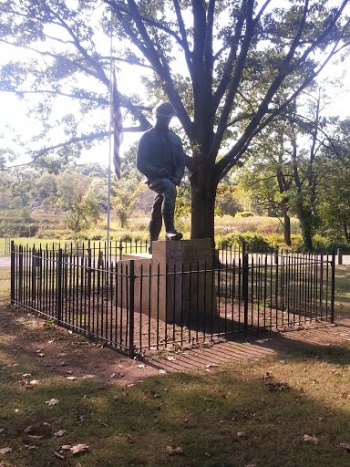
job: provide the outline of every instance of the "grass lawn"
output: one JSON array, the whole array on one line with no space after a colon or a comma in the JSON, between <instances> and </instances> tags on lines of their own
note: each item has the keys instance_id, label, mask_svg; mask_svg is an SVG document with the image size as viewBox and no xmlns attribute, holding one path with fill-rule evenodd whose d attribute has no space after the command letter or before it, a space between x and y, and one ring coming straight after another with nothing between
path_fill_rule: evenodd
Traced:
<instances>
[{"instance_id":1,"label":"grass lawn","mask_svg":"<svg viewBox=\"0 0 350 467\"><path fill-rule=\"evenodd\" d=\"M74 337L45 323L41 325L26 312L13 313L8 306L9 271L0 268L0 457L0 467L74 466L81 467L171 466L176 467L291 466L344 467L350 465L350 330L344 327L341 344L298 344L281 350L276 356L249 362L238 362L205 368L187 373L158 374L148 378L136 379L133 384L124 385L122 380L112 384L103 379L63 376L62 369L45 364L45 358L31 342L55 343L66 346L68 355ZM337 268L336 313L350 311L349 280L349 268Z\"/></svg>"},{"instance_id":2,"label":"grass lawn","mask_svg":"<svg viewBox=\"0 0 350 467\"><path fill-rule=\"evenodd\" d=\"M48 247L49 249L53 247L52 246L54 243L57 247L61 242L62 246L66 241L62 240L63 241L46 239L26 238L11 238L15 243L17 245L21 245L30 248L34 246L39 247L40 245L44 248ZM9 256L10 248L10 240L6 238L0 238L0 256Z\"/></svg>"},{"instance_id":3,"label":"grass lawn","mask_svg":"<svg viewBox=\"0 0 350 467\"><path fill-rule=\"evenodd\" d=\"M335 281L335 310L339 313L345 312L350 314L350 265L344 266L336 266Z\"/></svg>"}]
</instances>

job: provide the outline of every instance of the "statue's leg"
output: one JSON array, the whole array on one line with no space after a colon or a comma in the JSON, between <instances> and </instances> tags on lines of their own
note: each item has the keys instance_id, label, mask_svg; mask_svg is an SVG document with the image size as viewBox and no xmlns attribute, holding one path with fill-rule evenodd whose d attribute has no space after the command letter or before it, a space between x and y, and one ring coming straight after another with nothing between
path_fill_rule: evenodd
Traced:
<instances>
[{"instance_id":1,"label":"statue's leg","mask_svg":"<svg viewBox=\"0 0 350 467\"><path fill-rule=\"evenodd\" d=\"M151 253L152 251L152 241L157 241L162 227L162 214L161 210L163 201L163 195L160 193L156 193L153 202L151 212L151 218L149 224L149 245L148 252Z\"/></svg>"},{"instance_id":2,"label":"statue's leg","mask_svg":"<svg viewBox=\"0 0 350 467\"><path fill-rule=\"evenodd\" d=\"M182 233L176 231L174 227L174 214L176 197L177 193L175 186L169 179L165 178L155 180L150 186L151 189L156 192L161 194L163 196L163 200L161 208L161 212L163 217L166 233L166 239L171 240L179 240L183 237Z\"/></svg>"}]
</instances>

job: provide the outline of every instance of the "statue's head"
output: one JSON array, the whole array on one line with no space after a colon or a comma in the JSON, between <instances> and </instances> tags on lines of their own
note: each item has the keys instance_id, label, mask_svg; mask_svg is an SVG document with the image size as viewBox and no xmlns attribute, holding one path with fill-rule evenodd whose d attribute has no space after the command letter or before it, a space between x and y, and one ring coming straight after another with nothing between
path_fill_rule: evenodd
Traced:
<instances>
[{"instance_id":1,"label":"statue's head","mask_svg":"<svg viewBox=\"0 0 350 467\"><path fill-rule=\"evenodd\" d=\"M171 103L169 102L159 102L153 110L153 112L157 119L169 119L169 120L177 114L175 109Z\"/></svg>"}]
</instances>

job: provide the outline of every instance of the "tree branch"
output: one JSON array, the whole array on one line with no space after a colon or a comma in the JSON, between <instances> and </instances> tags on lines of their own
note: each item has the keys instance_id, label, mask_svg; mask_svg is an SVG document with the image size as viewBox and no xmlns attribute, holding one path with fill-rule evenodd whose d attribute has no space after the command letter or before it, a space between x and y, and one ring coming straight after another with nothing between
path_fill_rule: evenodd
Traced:
<instances>
[{"instance_id":1,"label":"tree branch","mask_svg":"<svg viewBox=\"0 0 350 467\"><path fill-rule=\"evenodd\" d=\"M301 37L301 27L300 25L297 37L293 41L290 49L283 62L278 74L271 85L265 97L262 101L255 115L238 141L233 147L216 165L215 175L220 179L224 177L238 161L246 149L253 138L274 119L284 111L296 98L319 74L330 60L333 57L342 49L338 47L342 37L341 33L331 50L327 55L318 68L314 69L303 82L284 102L281 106L271 111L270 115L261 123L261 119L269 112L268 107L271 102L273 97L280 87L286 76L292 72L290 64ZM314 43L309 49L310 53L326 39L328 35L322 34L314 41ZM343 32L346 31L349 21L344 25ZM332 28L328 28L328 33L332 32ZM302 64L299 58L297 65ZM308 58L303 54L304 61ZM292 69L297 69L295 64ZM304 7L304 16L306 10ZM332 22L334 28L335 23Z\"/></svg>"}]
</instances>

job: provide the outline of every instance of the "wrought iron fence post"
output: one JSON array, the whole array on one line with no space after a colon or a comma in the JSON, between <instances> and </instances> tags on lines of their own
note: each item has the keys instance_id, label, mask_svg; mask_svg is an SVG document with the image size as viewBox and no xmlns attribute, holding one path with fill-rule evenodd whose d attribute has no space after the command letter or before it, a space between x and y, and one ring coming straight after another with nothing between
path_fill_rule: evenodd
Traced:
<instances>
[{"instance_id":1,"label":"wrought iron fence post","mask_svg":"<svg viewBox=\"0 0 350 467\"><path fill-rule=\"evenodd\" d=\"M279 299L278 295L279 285L279 257L278 252L276 256L275 254L275 292L275 306L276 310L278 309ZM283 263L283 258L282 260L282 265Z\"/></svg>"},{"instance_id":2,"label":"wrought iron fence post","mask_svg":"<svg viewBox=\"0 0 350 467\"><path fill-rule=\"evenodd\" d=\"M23 249L22 245L19 245L18 254L19 252L18 265L18 294L19 302L22 303L23 280Z\"/></svg>"},{"instance_id":3,"label":"wrought iron fence post","mask_svg":"<svg viewBox=\"0 0 350 467\"><path fill-rule=\"evenodd\" d=\"M15 267L15 247L13 239L11 242L11 283L10 288L11 286L11 293L10 291L11 297L11 302L13 305L15 298L15 278L16 274Z\"/></svg>"},{"instance_id":4,"label":"wrought iron fence post","mask_svg":"<svg viewBox=\"0 0 350 467\"><path fill-rule=\"evenodd\" d=\"M57 272L57 311L57 318L58 322L62 322L62 278L63 256L63 252L61 248L58 251Z\"/></svg>"},{"instance_id":5,"label":"wrought iron fence post","mask_svg":"<svg viewBox=\"0 0 350 467\"><path fill-rule=\"evenodd\" d=\"M248 282L249 278L249 258L247 249L245 243L243 243L242 250L242 265L243 269L242 274L242 296L244 304L244 323L243 330L244 328L244 333L248 333L248 306L249 290L249 286Z\"/></svg>"},{"instance_id":6,"label":"wrought iron fence post","mask_svg":"<svg viewBox=\"0 0 350 467\"><path fill-rule=\"evenodd\" d=\"M134 305L135 279L136 279L134 267L134 260L130 260L129 265L129 280L130 284L129 289L129 314L130 312L129 329L129 357L134 359Z\"/></svg>"},{"instance_id":7,"label":"wrought iron fence post","mask_svg":"<svg viewBox=\"0 0 350 467\"><path fill-rule=\"evenodd\" d=\"M331 323L334 324L334 311L335 291L335 260L336 254L334 249L332 254L331 269L332 267L331 276Z\"/></svg>"},{"instance_id":8,"label":"wrought iron fence post","mask_svg":"<svg viewBox=\"0 0 350 467\"><path fill-rule=\"evenodd\" d=\"M87 262L88 262L86 270L87 274L87 293L90 298L91 294L91 275L92 269L91 271L92 265L92 258L91 243L89 239L88 244L88 251L87 249L88 257Z\"/></svg>"},{"instance_id":9,"label":"wrought iron fence post","mask_svg":"<svg viewBox=\"0 0 350 467\"><path fill-rule=\"evenodd\" d=\"M120 238L119 245L117 248L119 251L119 260L122 260L123 250L123 243L121 239Z\"/></svg>"},{"instance_id":10,"label":"wrought iron fence post","mask_svg":"<svg viewBox=\"0 0 350 467\"><path fill-rule=\"evenodd\" d=\"M36 264L37 260L36 255L36 251L35 246L33 246L32 251L32 280L32 303L34 303L36 298Z\"/></svg>"}]
</instances>

